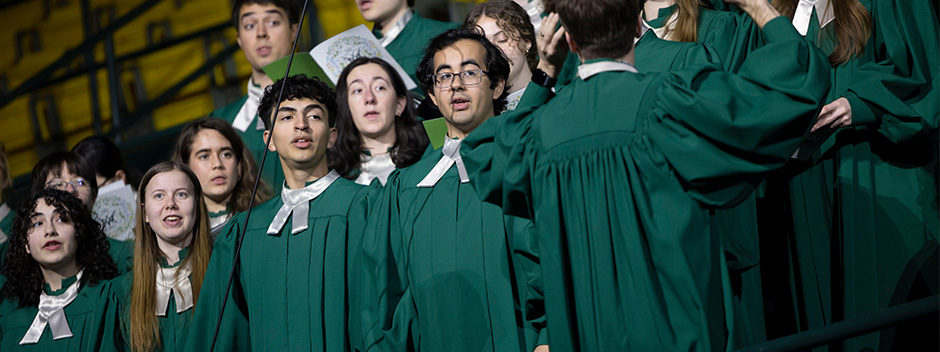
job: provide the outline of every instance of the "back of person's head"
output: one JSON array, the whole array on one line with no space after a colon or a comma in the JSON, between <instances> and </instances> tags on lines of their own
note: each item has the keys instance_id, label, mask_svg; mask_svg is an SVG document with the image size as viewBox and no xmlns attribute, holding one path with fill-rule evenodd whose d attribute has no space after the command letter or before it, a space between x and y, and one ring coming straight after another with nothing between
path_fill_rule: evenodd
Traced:
<instances>
[{"instance_id":1,"label":"back of person's head","mask_svg":"<svg viewBox=\"0 0 940 352\"><path fill-rule=\"evenodd\" d=\"M554 0L555 10L559 15L568 35L577 45L581 58L585 60L599 58L618 58L624 56L632 50L634 40L637 30L639 7L637 0Z\"/></svg>"},{"instance_id":2,"label":"back of person's head","mask_svg":"<svg viewBox=\"0 0 940 352\"><path fill-rule=\"evenodd\" d=\"M47 187L47 179L50 175L54 177L60 177L64 171L82 178L90 185L92 200L97 197L98 189L94 168L81 156L73 152L63 151L59 151L51 153L39 160L32 170L31 178L31 193L38 193Z\"/></svg>"},{"instance_id":3,"label":"back of person's head","mask_svg":"<svg viewBox=\"0 0 940 352\"><path fill-rule=\"evenodd\" d=\"M83 271L82 285L95 285L101 281L117 276L118 270L108 251L110 246L106 236L98 222L93 219L91 212L80 200L69 193L54 189L44 189L31 195L21 206L14 219L2 272L8 278L2 289L3 296L19 300L19 306L37 306L44 279L40 265L27 250L33 215L37 206L41 200L53 207L74 226L76 243L75 262L78 268Z\"/></svg>"},{"instance_id":4,"label":"back of person's head","mask_svg":"<svg viewBox=\"0 0 940 352\"><path fill-rule=\"evenodd\" d=\"M318 77L314 77L310 78L303 74L299 74L277 80L274 84L266 88L258 108L259 115L264 123L265 129L271 131L274 110L277 105L282 102L300 99L310 99L315 100L326 107L330 128L335 125L335 117L337 109L335 92L325 83L320 81ZM278 97L281 91L283 86L283 98L278 102Z\"/></svg>"},{"instance_id":5,"label":"back of person's head","mask_svg":"<svg viewBox=\"0 0 940 352\"><path fill-rule=\"evenodd\" d=\"M82 140L72 148L73 152L83 157L94 168L96 173L107 180L123 175L126 180L126 183L136 190L139 180L139 176L127 166L125 159L120 149L111 139L100 136L91 136Z\"/></svg>"},{"instance_id":6,"label":"back of person's head","mask_svg":"<svg viewBox=\"0 0 940 352\"><path fill-rule=\"evenodd\" d=\"M361 162L362 139L359 131L354 122L349 105L348 77L354 68L368 64L375 64L381 67L390 78L396 97L405 99L405 107L402 113L395 118L395 126L396 138L391 155L393 161L398 168L410 166L420 158L428 144L428 138L415 116L415 107L413 101L409 98L407 89L404 81L395 69L386 61L377 57L359 57L348 64L341 73L336 86L337 106L338 111L336 115L337 139L329 153L330 168L335 170L345 177L352 177L348 173L352 170L358 168Z\"/></svg>"},{"instance_id":7,"label":"back of person's head","mask_svg":"<svg viewBox=\"0 0 940 352\"><path fill-rule=\"evenodd\" d=\"M241 17L241 13L242 7L253 4L264 5L272 5L281 9L284 11L291 25L298 24L299 22L299 17L302 10L300 4L300 2L288 0L234 0L233 2L232 19L234 27L238 30Z\"/></svg>"},{"instance_id":8,"label":"back of person's head","mask_svg":"<svg viewBox=\"0 0 940 352\"><path fill-rule=\"evenodd\" d=\"M493 0L477 4L468 15L463 24L473 27L483 16L494 19L497 25L510 39L515 41L521 52L525 53L525 59L530 69L535 69L538 65L539 60L535 35L535 31L527 13L521 6L514 1L510 0Z\"/></svg>"},{"instance_id":9,"label":"back of person's head","mask_svg":"<svg viewBox=\"0 0 940 352\"><path fill-rule=\"evenodd\" d=\"M417 68L417 76L422 90L430 95L434 95L434 77L436 70L434 59L436 53L457 42L463 40L475 41L483 47L486 53L485 63L486 67L482 68L490 79L490 89L495 89L501 81L506 82L509 76L510 68L508 61L502 51L483 36L475 27L462 26L444 32L432 39L429 43L424 55ZM494 109L497 114L505 108L507 95L511 88L507 85L499 97L494 97Z\"/></svg>"},{"instance_id":10,"label":"back of person's head","mask_svg":"<svg viewBox=\"0 0 940 352\"><path fill-rule=\"evenodd\" d=\"M223 136L230 144L236 160L240 168L237 181L231 195L230 204L233 212L239 212L247 210L251 195L251 190L257 178L258 167L252 155L229 122L217 118L207 117L192 121L184 127L177 139L171 159L189 167L194 150L192 148L200 132L204 130L214 130ZM271 192L266 182L261 180L255 200L255 205L260 204L271 197Z\"/></svg>"}]
</instances>

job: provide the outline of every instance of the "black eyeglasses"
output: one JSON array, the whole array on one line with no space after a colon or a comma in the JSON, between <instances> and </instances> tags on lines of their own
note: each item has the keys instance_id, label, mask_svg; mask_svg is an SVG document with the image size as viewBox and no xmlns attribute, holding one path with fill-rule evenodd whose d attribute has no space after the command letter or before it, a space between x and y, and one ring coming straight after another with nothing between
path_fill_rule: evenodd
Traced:
<instances>
[{"instance_id":1,"label":"black eyeglasses","mask_svg":"<svg viewBox=\"0 0 940 352\"><path fill-rule=\"evenodd\" d=\"M451 87L454 81L455 77L459 76L462 83L466 86L472 86L478 84L482 81L484 74L488 74L488 72L480 69L475 69L473 70L468 70L457 73L438 73L434 75L435 86L440 89L446 89Z\"/></svg>"},{"instance_id":2,"label":"black eyeglasses","mask_svg":"<svg viewBox=\"0 0 940 352\"><path fill-rule=\"evenodd\" d=\"M83 190L88 188L90 186L89 182L82 178L77 178L71 181L57 180L58 179L52 180L46 183L46 188L51 188L59 190L67 190L68 185L72 185L73 188L78 190L79 189Z\"/></svg>"}]
</instances>

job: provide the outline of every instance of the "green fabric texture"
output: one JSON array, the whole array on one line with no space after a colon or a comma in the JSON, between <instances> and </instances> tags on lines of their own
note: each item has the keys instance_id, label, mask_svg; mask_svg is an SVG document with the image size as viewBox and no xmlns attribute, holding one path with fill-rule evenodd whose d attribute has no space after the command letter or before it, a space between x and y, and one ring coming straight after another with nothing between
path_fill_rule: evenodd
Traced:
<instances>
[{"instance_id":1,"label":"green fabric texture","mask_svg":"<svg viewBox=\"0 0 940 352\"><path fill-rule=\"evenodd\" d=\"M171 291L168 307L165 316L158 316L158 321L160 333L160 348L155 351L183 351L185 344L185 339L190 327L193 315L193 309L189 309L181 313L177 313L175 292ZM121 321L120 327L121 337L116 343L122 345L125 350L130 351L130 315L131 293L134 279L133 272L128 272L114 280L111 291L111 298L120 311L115 318ZM179 251L179 261L173 265L168 265L163 257L157 258L161 267L175 267L180 265L189 252L188 247ZM243 336L243 343L247 343L247 336Z\"/></svg>"},{"instance_id":2,"label":"green fabric texture","mask_svg":"<svg viewBox=\"0 0 940 352\"><path fill-rule=\"evenodd\" d=\"M348 347L346 322L347 278L352 252L356 250L365 226L369 188L358 185L347 179L339 178L309 204L308 229L291 235L292 216L288 218L280 233L272 236L265 232L283 203L279 195L253 209L239 257L239 263L225 309L215 351L247 350L268 351L344 351ZM244 225L245 213L239 213L222 232L216 241L188 336L185 351L209 351L213 334L220 314L223 296L235 256L235 247L238 235ZM241 340L250 336L250 344Z\"/></svg>"},{"instance_id":3,"label":"green fabric texture","mask_svg":"<svg viewBox=\"0 0 940 352\"><path fill-rule=\"evenodd\" d=\"M461 153L476 191L487 201L499 204L508 214L533 218L538 232L550 346L553 351L590 351L725 350L727 328L733 321L725 304L731 297L719 238L710 231L708 209L742 202L766 173L783 165L795 149L829 86L826 58L810 47L784 17L771 20L764 29L768 44L752 53L737 75L725 73L718 63L668 74L635 74L627 72L607 72L575 81L539 110L520 110L488 120L468 136ZM579 128L570 128L572 117L577 119Z\"/></svg>"},{"instance_id":4,"label":"green fabric texture","mask_svg":"<svg viewBox=\"0 0 940 352\"><path fill-rule=\"evenodd\" d=\"M811 162L793 164L796 174L789 182L795 247L791 249L795 304L800 330L814 329L938 292L937 258L938 242L937 144L938 108L938 24L932 3L919 1L860 0L872 17L872 33L861 55L831 69L832 85L826 103L845 97L851 105L853 125L836 131L814 155ZM903 344L926 340L936 346L936 340L922 335L916 340L902 338L902 330L890 329L844 341L841 347L848 352L867 348L904 350ZM828 55L835 48L834 23L820 29L814 12L806 38Z\"/></svg>"},{"instance_id":5,"label":"green fabric texture","mask_svg":"<svg viewBox=\"0 0 940 352\"><path fill-rule=\"evenodd\" d=\"M734 316L733 328L729 328L729 350L740 348L766 341L762 294L759 267L759 245L757 233L756 194L751 193L744 202L727 209L711 209L710 224L713 234L720 237L728 266L732 292L730 302ZM718 60L719 56L711 47L701 43L678 42L659 39L653 31L647 31L636 44L635 58L637 69L643 73L666 72L688 68L700 67Z\"/></svg>"},{"instance_id":6,"label":"green fabric texture","mask_svg":"<svg viewBox=\"0 0 940 352\"><path fill-rule=\"evenodd\" d=\"M250 152L255 164L261 167L261 161L264 153L268 153L262 172L262 178L268 185L272 189L275 194L280 193L284 180L282 166L276 152L272 152L265 148L265 142L263 136L263 131L256 130L254 120L244 132L236 130L236 132L240 137ZM234 121L239 111L248 99L247 94L239 100L211 113L210 116L222 119L230 123Z\"/></svg>"},{"instance_id":7,"label":"green fabric texture","mask_svg":"<svg viewBox=\"0 0 940 352\"><path fill-rule=\"evenodd\" d=\"M420 81L416 74L416 70L420 61L424 56L427 45L432 38L448 30L458 27L460 24L454 23L442 22L425 18L415 12L413 16L401 32L390 44L386 46L386 50L392 55L402 68L419 87L412 91L419 94L423 97L426 94L420 90ZM381 38L381 32L376 36Z\"/></svg>"},{"instance_id":8,"label":"green fabric texture","mask_svg":"<svg viewBox=\"0 0 940 352\"><path fill-rule=\"evenodd\" d=\"M63 308L72 337L53 340L51 328L46 326L39 341L35 344L19 345L39 311L36 306L18 307L18 300L7 299L0 303L0 350L7 351L117 351L122 350L116 345L119 321L116 314L117 308L108 298L111 282L106 281L93 286L82 285L75 300ZM68 286L63 285L63 289L53 292L62 294ZM69 283L75 284L74 277Z\"/></svg>"},{"instance_id":9,"label":"green fabric texture","mask_svg":"<svg viewBox=\"0 0 940 352\"><path fill-rule=\"evenodd\" d=\"M358 267L364 270L356 282L361 284L362 299L353 305L362 315L363 336L359 348L372 351L422 350L433 351L532 351L545 324L541 293L537 243L531 221L504 215L499 207L481 201L470 184L460 182L457 167L453 165L433 187L416 187L442 157L439 149L410 167L393 172L374 209L363 245L362 263Z\"/></svg>"}]
</instances>

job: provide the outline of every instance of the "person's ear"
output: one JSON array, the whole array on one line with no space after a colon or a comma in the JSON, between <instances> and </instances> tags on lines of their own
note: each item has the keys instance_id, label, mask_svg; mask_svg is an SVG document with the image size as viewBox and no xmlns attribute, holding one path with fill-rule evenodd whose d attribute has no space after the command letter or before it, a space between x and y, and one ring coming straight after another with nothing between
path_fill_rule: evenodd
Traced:
<instances>
[{"instance_id":1,"label":"person's ear","mask_svg":"<svg viewBox=\"0 0 940 352\"><path fill-rule=\"evenodd\" d=\"M119 179L126 184L127 184L127 180L126 173L122 170L117 170L115 173L114 177L118 179Z\"/></svg>"},{"instance_id":2,"label":"person's ear","mask_svg":"<svg viewBox=\"0 0 940 352\"><path fill-rule=\"evenodd\" d=\"M269 143L268 140L271 136L271 131L267 130L266 129L263 133L263 140L267 145L268 150L273 152L277 152L276 147L274 143Z\"/></svg>"},{"instance_id":3,"label":"person's ear","mask_svg":"<svg viewBox=\"0 0 940 352\"><path fill-rule=\"evenodd\" d=\"M493 90L494 94L494 99L497 99L502 96L503 92L505 89L506 80L501 78L497 85Z\"/></svg>"},{"instance_id":4,"label":"person's ear","mask_svg":"<svg viewBox=\"0 0 940 352\"><path fill-rule=\"evenodd\" d=\"M401 96L403 97L399 97L397 102L396 109L396 117L402 115L406 107L407 100L407 96Z\"/></svg>"},{"instance_id":5,"label":"person's ear","mask_svg":"<svg viewBox=\"0 0 940 352\"><path fill-rule=\"evenodd\" d=\"M332 148L337 138L337 130L335 127L331 127L330 130L328 144L328 148Z\"/></svg>"}]
</instances>

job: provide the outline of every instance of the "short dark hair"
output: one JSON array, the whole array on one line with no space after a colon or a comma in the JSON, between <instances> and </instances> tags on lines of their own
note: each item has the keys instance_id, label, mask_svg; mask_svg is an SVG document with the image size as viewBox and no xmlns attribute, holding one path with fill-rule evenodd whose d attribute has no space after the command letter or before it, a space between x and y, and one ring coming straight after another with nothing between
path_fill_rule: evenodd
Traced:
<instances>
[{"instance_id":1,"label":"short dark hair","mask_svg":"<svg viewBox=\"0 0 940 352\"><path fill-rule=\"evenodd\" d=\"M239 23L241 15L240 11L243 6L253 4L264 5L271 4L283 10L286 14L291 25L299 23L299 17L302 9L297 1L285 0L234 0L232 15L233 24L237 31L240 28Z\"/></svg>"},{"instance_id":2,"label":"short dark hair","mask_svg":"<svg viewBox=\"0 0 940 352\"><path fill-rule=\"evenodd\" d=\"M494 114L503 111L506 104L506 98L510 89L507 81L510 70L510 66L503 52L479 33L476 26L461 26L442 33L431 40L422 59L418 65L416 73L422 90L428 94L433 95L435 69L434 64L434 57L436 53L461 40L468 40L475 41L484 47L486 54L485 62L487 74L490 79L490 89L495 89L501 79L506 84L502 95L494 98Z\"/></svg>"},{"instance_id":3,"label":"short dark hair","mask_svg":"<svg viewBox=\"0 0 940 352\"><path fill-rule=\"evenodd\" d=\"M330 117L330 115L335 115L337 110L335 92L325 83L320 81L318 77L309 78L304 74L297 74L299 75L290 76L285 79L280 79L270 86L266 88L258 109L259 115L264 123L265 129L270 131L272 126L272 113L278 103L293 100L305 98L316 100L327 108L328 121L331 128L335 125L335 118ZM285 86L282 101L277 101L281 86Z\"/></svg>"},{"instance_id":4,"label":"short dark hair","mask_svg":"<svg viewBox=\"0 0 940 352\"><path fill-rule=\"evenodd\" d=\"M46 188L46 180L50 174L58 177L62 172L63 162L69 173L77 175L85 179L90 184L92 199L97 198L98 188L95 170L83 157L74 152L62 151L57 151L49 154L41 159L34 167L31 174L31 193L35 194L40 192Z\"/></svg>"},{"instance_id":5,"label":"short dark hair","mask_svg":"<svg viewBox=\"0 0 940 352\"><path fill-rule=\"evenodd\" d=\"M414 102L409 96L404 81L395 69L383 59L376 57L360 57L349 63L342 72L337 82L337 102L338 110L336 114L337 138L333 146L329 151L331 155L328 159L330 163L330 168L335 170L346 178L353 178L352 170L360 168L362 144L360 132L356 127L349 108L347 86L347 77L354 68L370 63L379 65L389 76L397 98L404 98L406 102L404 112L395 118L395 127L396 137L391 154L392 161L398 169L412 165L420 159L429 143L429 139L423 128L416 120Z\"/></svg>"},{"instance_id":6,"label":"short dark hair","mask_svg":"<svg viewBox=\"0 0 940 352\"><path fill-rule=\"evenodd\" d=\"M468 15L463 24L474 27L481 17L489 17L494 19L499 28L503 30L507 37L515 41L517 46L524 54L525 58L530 70L534 70L537 66L539 60L534 28L526 11L518 4L514 1L510 0L493 0L477 4ZM528 50L523 45L527 43L529 44Z\"/></svg>"},{"instance_id":7,"label":"short dark hair","mask_svg":"<svg viewBox=\"0 0 940 352\"><path fill-rule=\"evenodd\" d=\"M6 254L1 272L8 278L1 291L4 297L17 299L20 307L37 306L44 281L40 265L26 251L30 226L30 219L40 199L52 206L71 221L75 228L75 239L77 243L76 264L83 272L81 285L93 286L102 281L113 278L118 275L118 269L109 253L110 245L99 223L92 218L91 210L84 206L79 199L67 192L54 189L42 189L24 202L14 219Z\"/></svg>"},{"instance_id":8,"label":"short dark hair","mask_svg":"<svg viewBox=\"0 0 940 352\"><path fill-rule=\"evenodd\" d=\"M107 179L113 178L118 171L123 171L127 180L126 184L130 185L136 191L141 175L134 169L128 167L122 152L118 146L110 139L102 136L89 136L81 141L72 148L73 152L83 157L94 169L97 174L102 176Z\"/></svg>"},{"instance_id":9,"label":"short dark hair","mask_svg":"<svg viewBox=\"0 0 940 352\"><path fill-rule=\"evenodd\" d=\"M554 0L555 7L569 36L576 42L579 47L582 59L607 58L615 58L623 56L632 50L638 18L639 10L638 0Z\"/></svg>"}]
</instances>

